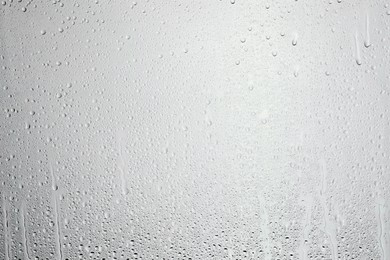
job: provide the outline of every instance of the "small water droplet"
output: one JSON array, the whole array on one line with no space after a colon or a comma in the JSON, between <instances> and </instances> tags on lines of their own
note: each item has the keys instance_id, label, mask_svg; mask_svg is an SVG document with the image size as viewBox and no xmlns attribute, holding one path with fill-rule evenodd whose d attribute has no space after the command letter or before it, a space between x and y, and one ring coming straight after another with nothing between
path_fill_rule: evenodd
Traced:
<instances>
[{"instance_id":1,"label":"small water droplet","mask_svg":"<svg viewBox=\"0 0 390 260\"><path fill-rule=\"evenodd\" d=\"M293 75L294 73L294 77L298 77L299 73L299 72L298 68L295 68Z\"/></svg>"},{"instance_id":2,"label":"small water droplet","mask_svg":"<svg viewBox=\"0 0 390 260\"><path fill-rule=\"evenodd\" d=\"M297 45L298 35L296 34L295 33L292 41L292 45L295 46Z\"/></svg>"}]
</instances>

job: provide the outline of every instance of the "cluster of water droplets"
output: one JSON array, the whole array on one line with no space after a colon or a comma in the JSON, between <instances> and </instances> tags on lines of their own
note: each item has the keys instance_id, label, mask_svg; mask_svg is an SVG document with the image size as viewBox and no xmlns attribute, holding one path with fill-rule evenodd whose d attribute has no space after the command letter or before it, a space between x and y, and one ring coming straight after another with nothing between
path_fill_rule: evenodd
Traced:
<instances>
[{"instance_id":1,"label":"cluster of water droplets","mask_svg":"<svg viewBox=\"0 0 390 260\"><path fill-rule=\"evenodd\" d=\"M0 6L0 201L0 259L364 259L390 259L390 126L389 55L390 7L380 1L278 1L238 0L164 1L151 0L125 1L73 1L3 0Z\"/></svg>"}]
</instances>

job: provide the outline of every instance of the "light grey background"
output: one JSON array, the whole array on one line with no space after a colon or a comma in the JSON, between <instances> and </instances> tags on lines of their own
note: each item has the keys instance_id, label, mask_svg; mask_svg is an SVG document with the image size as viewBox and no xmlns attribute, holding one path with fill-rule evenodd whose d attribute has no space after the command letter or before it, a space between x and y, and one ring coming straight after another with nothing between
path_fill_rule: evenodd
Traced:
<instances>
[{"instance_id":1,"label":"light grey background","mask_svg":"<svg viewBox=\"0 0 390 260\"><path fill-rule=\"evenodd\" d=\"M0 188L1 194L0 259L364 259L390 259L390 155L389 72L390 8L385 1L202 0L76 1L4 0L0 6L0 105Z\"/></svg>"}]
</instances>

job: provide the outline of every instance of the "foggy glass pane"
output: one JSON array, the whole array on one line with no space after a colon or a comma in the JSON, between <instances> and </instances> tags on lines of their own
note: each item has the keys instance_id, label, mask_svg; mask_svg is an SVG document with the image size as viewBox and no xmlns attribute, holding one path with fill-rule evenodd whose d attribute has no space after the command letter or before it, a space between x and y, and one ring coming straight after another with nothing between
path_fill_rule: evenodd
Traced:
<instances>
[{"instance_id":1,"label":"foggy glass pane","mask_svg":"<svg viewBox=\"0 0 390 260\"><path fill-rule=\"evenodd\" d=\"M0 7L0 259L53 259L57 260L76 259L229 259L359 259L390 260L390 7L387 1L339 0L312 1L294 0L135 0L82 0L3 0Z\"/></svg>"}]
</instances>

